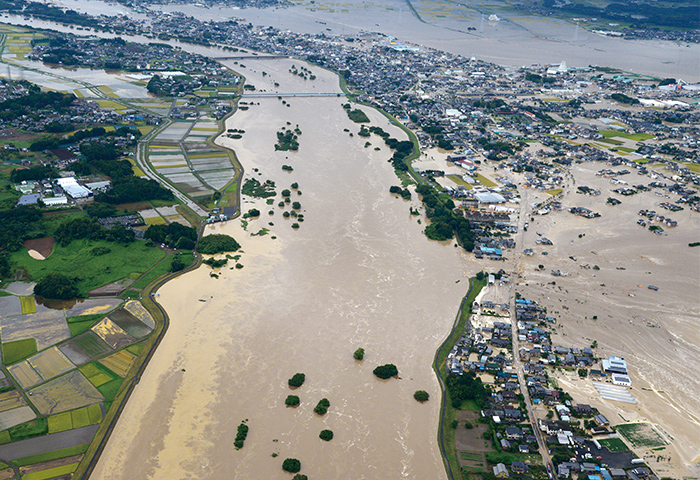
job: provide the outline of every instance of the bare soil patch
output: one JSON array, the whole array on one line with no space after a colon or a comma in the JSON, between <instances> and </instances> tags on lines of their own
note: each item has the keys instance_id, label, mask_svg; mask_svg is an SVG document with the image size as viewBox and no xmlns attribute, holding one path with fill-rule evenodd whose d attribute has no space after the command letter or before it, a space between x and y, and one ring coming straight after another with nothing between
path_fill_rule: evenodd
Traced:
<instances>
[{"instance_id":1,"label":"bare soil patch","mask_svg":"<svg viewBox=\"0 0 700 480\"><path fill-rule=\"evenodd\" d=\"M31 473L45 470L75 463L79 462L84 455L80 454L55 460L32 465L20 467L20 471L21 475L25 475Z\"/></svg>"},{"instance_id":2,"label":"bare soil patch","mask_svg":"<svg viewBox=\"0 0 700 480\"><path fill-rule=\"evenodd\" d=\"M115 205L116 210L138 211L152 208L148 202L135 202L131 203L128 203Z\"/></svg>"},{"instance_id":3,"label":"bare soil patch","mask_svg":"<svg viewBox=\"0 0 700 480\"><path fill-rule=\"evenodd\" d=\"M36 239L26 240L22 245L29 250L34 250L40 254L46 259L52 252L55 241L54 236L49 236L51 237L47 237Z\"/></svg>"}]
</instances>

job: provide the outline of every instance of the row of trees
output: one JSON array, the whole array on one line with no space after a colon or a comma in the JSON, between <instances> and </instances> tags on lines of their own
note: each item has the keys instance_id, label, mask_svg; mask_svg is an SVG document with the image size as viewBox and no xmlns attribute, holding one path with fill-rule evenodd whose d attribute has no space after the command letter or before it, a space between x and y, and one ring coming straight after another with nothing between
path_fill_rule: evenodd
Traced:
<instances>
[{"instance_id":1,"label":"row of trees","mask_svg":"<svg viewBox=\"0 0 700 480\"><path fill-rule=\"evenodd\" d=\"M434 188L426 184L416 186L416 192L422 196L422 200L425 206L426 216L430 219L431 223L426 227L425 232L426 236L431 239L441 241L454 238L456 232L461 245L468 251L472 251L474 245L473 240L473 234L468 220L460 213L454 213L455 205L451 199L443 199L436 192Z\"/></svg>"},{"instance_id":2,"label":"row of trees","mask_svg":"<svg viewBox=\"0 0 700 480\"><path fill-rule=\"evenodd\" d=\"M134 232L121 225L116 225L110 229L103 228L95 219L82 217L70 220L61 224L56 230L54 234L55 239L60 245L65 246L69 245L73 240L83 239L92 240L101 240L125 244L133 242L135 238Z\"/></svg>"}]
</instances>

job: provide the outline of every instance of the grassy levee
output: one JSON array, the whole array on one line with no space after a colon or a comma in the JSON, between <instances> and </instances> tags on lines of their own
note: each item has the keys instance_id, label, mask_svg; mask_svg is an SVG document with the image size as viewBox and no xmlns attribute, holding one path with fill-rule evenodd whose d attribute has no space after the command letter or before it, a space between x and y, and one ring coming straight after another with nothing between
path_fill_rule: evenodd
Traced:
<instances>
[{"instance_id":1,"label":"grassy levee","mask_svg":"<svg viewBox=\"0 0 700 480\"><path fill-rule=\"evenodd\" d=\"M336 72L332 72L338 76L340 88L345 93L347 98L351 101L367 106L376 110L386 117L390 123L396 126L406 133L409 139L413 144L413 151L404 160L408 170L405 174L409 175L411 180L417 184L424 183L426 181L415 172L412 166L412 162L420 156L420 144L415 134L397 119L393 116L381 108L364 102L357 102L355 95L349 90L346 79L341 75ZM396 171L397 176L403 181L405 176L401 171Z\"/></svg>"},{"instance_id":2,"label":"grassy levee","mask_svg":"<svg viewBox=\"0 0 700 480\"><path fill-rule=\"evenodd\" d=\"M197 256L195 261L189 266L183 270L157 279L143 289L142 294L142 303L153 317L156 325L152 334L143 341L143 348L146 352L141 354L131 368L130 372L114 399L101 424L72 478L77 479L88 479L98 461L115 426L117 421L134 389L165 334L169 324L169 317L161 305L154 301L154 295L160 287L170 280L198 268L202 264L201 257Z\"/></svg>"},{"instance_id":3,"label":"grassy levee","mask_svg":"<svg viewBox=\"0 0 700 480\"><path fill-rule=\"evenodd\" d=\"M462 475L454 442L455 430L449 426L456 417L456 410L452 405L445 384L447 375L445 367L447 356L452 347L463 334L468 321L474 300L481 290L486 285L487 279L479 280L471 277L469 289L462 301L451 332L437 350L433 364L433 368L438 378L442 394L438 433L438 443L449 480L462 479Z\"/></svg>"}]
</instances>

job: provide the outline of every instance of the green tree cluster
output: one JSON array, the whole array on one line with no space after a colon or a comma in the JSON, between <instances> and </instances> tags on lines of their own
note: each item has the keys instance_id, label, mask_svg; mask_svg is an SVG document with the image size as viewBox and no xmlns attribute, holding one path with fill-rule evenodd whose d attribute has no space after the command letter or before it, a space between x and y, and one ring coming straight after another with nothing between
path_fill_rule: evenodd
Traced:
<instances>
[{"instance_id":1,"label":"green tree cluster","mask_svg":"<svg viewBox=\"0 0 700 480\"><path fill-rule=\"evenodd\" d=\"M235 449L239 449L243 447L245 439L247 438L247 434L250 428L243 422L237 427L237 434L234 443Z\"/></svg>"},{"instance_id":2,"label":"green tree cluster","mask_svg":"<svg viewBox=\"0 0 700 480\"><path fill-rule=\"evenodd\" d=\"M429 400L429 393L423 390L419 390L414 393L414 399L418 401L419 402L423 403Z\"/></svg>"},{"instance_id":3,"label":"green tree cluster","mask_svg":"<svg viewBox=\"0 0 700 480\"><path fill-rule=\"evenodd\" d=\"M283 461L282 469L288 472L295 473L299 472L301 468L301 462L297 459L292 458L288 458Z\"/></svg>"},{"instance_id":4,"label":"green tree cluster","mask_svg":"<svg viewBox=\"0 0 700 480\"><path fill-rule=\"evenodd\" d=\"M197 251L204 254L212 254L228 252L236 252L241 246L231 237L224 234L211 234L213 235L208 235L201 238L197 246Z\"/></svg>"},{"instance_id":5,"label":"green tree cluster","mask_svg":"<svg viewBox=\"0 0 700 480\"><path fill-rule=\"evenodd\" d=\"M398 375L398 371L397 367L393 364L386 364L377 367L373 370L373 374L378 377L382 379L387 379L394 376Z\"/></svg>"},{"instance_id":6,"label":"green tree cluster","mask_svg":"<svg viewBox=\"0 0 700 480\"><path fill-rule=\"evenodd\" d=\"M298 387L302 386L305 380L305 374L303 373L295 373L288 381L288 385L291 387Z\"/></svg>"},{"instance_id":7,"label":"green tree cluster","mask_svg":"<svg viewBox=\"0 0 700 480\"><path fill-rule=\"evenodd\" d=\"M483 407L488 396L489 392L486 387L474 372L466 372L462 375L455 375L451 373L447 375L446 384L447 388L453 407L459 408L464 400L473 400L479 408Z\"/></svg>"},{"instance_id":8,"label":"green tree cluster","mask_svg":"<svg viewBox=\"0 0 700 480\"><path fill-rule=\"evenodd\" d=\"M192 249L197 238L197 233L196 229L182 225L176 222L168 224L156 225L149 226L145 233L145 238L151 240L155 243L160 244L166 244L177 248Z\"/></svg>"},{"instance_id":9,"label":"green tree cluster","mask_svg":"<svg viewBox=\"0 0 700 480\"><path fill-rule=\"evenodd\" d=\"M467 251L472 251L474 244L469 221L460 213L456 213L453 211L455 207L454 202L450 199L446 200L442 198L435 192L434 188L426 184L416 186L416 192L422 196L422 200L426 208L426 216L432 221L425 230L425 234L431 239L441 241L453 238L456 231L461 244Z\"/></svg>"},{"instance_id":10,"label":"green tree cluster","mask_svg":"<svg viewBox=\"0 0 700 480\"><path fill-rule=\"evenodd\" d=\"M75 277L71 277L58 273L50 273L37 283L34 288L34 294L49 299L53 299L68 300L76 297L80 294L77 284L79 280Z\"/></svg>"},{"instance_id":11,"label":"green tree cluster","mask_svg":"<svg viewBox=\"0 0 700 480\"><path fill-rule=\"evenodd\" d=\"M330 401L326 398L322 398L314 408L314 412L318 414L319 415L324 415L328 412L327 411L330 406Z\"/></svg>"}]
</instances>

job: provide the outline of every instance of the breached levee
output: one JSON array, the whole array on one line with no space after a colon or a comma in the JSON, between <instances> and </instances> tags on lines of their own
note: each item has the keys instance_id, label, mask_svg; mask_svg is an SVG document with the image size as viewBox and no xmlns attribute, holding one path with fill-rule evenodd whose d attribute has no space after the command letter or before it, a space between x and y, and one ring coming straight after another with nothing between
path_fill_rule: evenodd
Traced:
<instances>
[{"instance_id":1,"label":"breached levee","mask_svg":"<svg viewBox=\"0 0 700 480\"><path fill-rule=\"evenodd\" d=\"M125 408L92 477L116 479L150 478L265 479L286 478L281 466L285 457L301 460L301 472L313 479L354 478L446 478L437 442L440 389L431 366L435 350L449 332L468 283L468 260L453 245L428 241L422 227L409 213L409 203L389 195L388 188L398 182L389 162L391 153L377 135L367 139L356 135L360 126L351 122L341 106L344 97L275 98L256 98L254 107L231 116L225 128L246 130L242 139L219 138L218 142L235 150L249 177L276 182L277 195L272 206L261 199L242 198L242 212L255 207L262 213L243 230L239 219L208 227L206 233L229 233L242 245L239 270L230 261L213 279L206 265L162 286L158 299L171 317L169 329ZM292 65L302 66L299 60L246 60L245 81L269 92L339 91L337 76L304 63L318 77L313 82L288 73ZM282 218L280 191L296 181L303 194L292 193L292 200L300 202L304 220L297 231L290 226L295 220ZM275 152L276 132L287 123L300 129L298 152ZM286 409L284 401L291 392L286 382L295 372L305 372L306 382L293 392L302 402L296 409ZM402 140L406 135L377 112L363 107L373 124ZM401 379L378 380L371 370L384 363L396 364ZM249 428L243 449L234 450L237 426L245 420ZM327 398L331 406L323 417L312 412L321 398ZM427 390L432 401L421 404L412 399L416 389ZM331 442L319 440L319 433L326 428L335 432ZM366 350L363 362L355 361L352 353L360 346ZM250 236L264 227L271 230L266 236ZM292 173L281 170L282 164L294 167Z\"/></svg>"}]
</instances>

